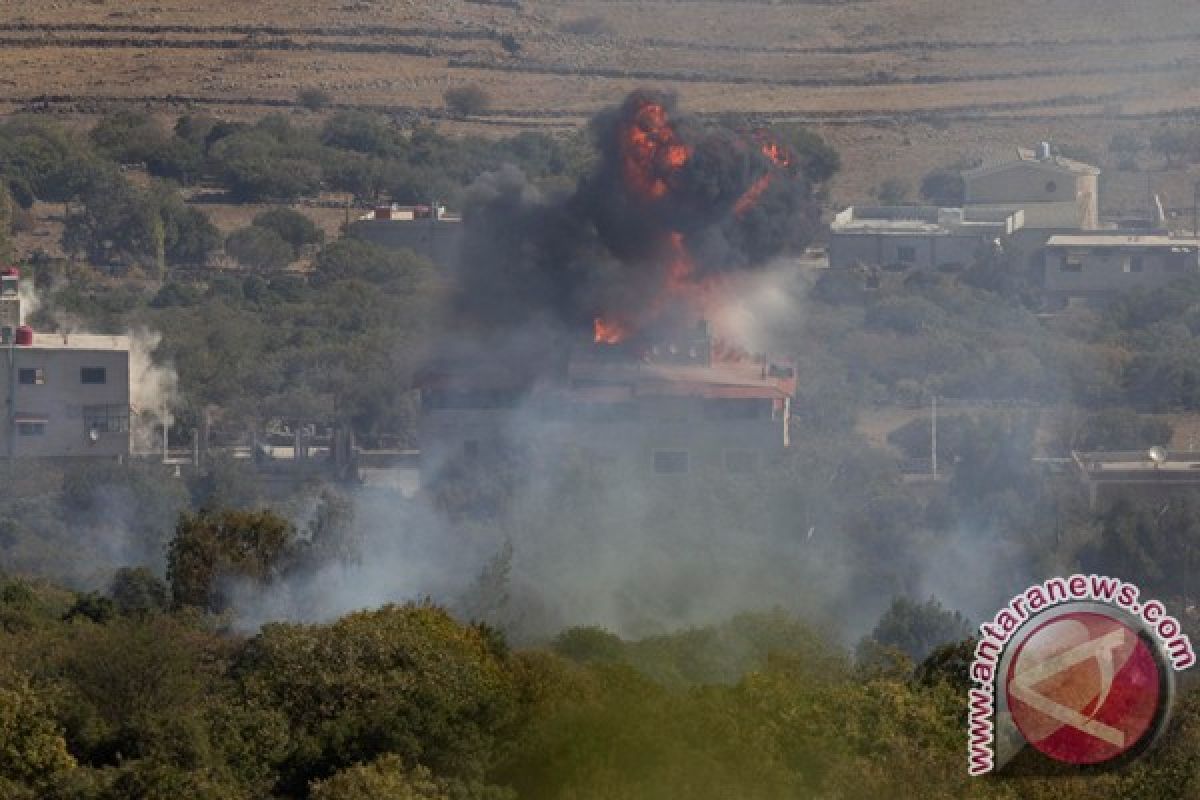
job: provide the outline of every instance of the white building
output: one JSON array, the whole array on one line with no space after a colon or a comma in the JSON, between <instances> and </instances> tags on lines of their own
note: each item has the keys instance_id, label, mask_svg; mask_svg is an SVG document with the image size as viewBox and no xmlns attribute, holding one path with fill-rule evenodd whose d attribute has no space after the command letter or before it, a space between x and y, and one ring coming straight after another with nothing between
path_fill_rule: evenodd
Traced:
<instances>
[{"instance_id":1,"label":"white building","mask_svg":"<svg viewBox=\"0 0 1200 800\"><path fill-rule=\"evenodd\" d=\"M1174 237L1164 234L1137 234L1096 232L1087 234L1055 235L1047 241L1044 280L1045 295L1054 305L1065 305L1076 302L1092 305L1102 305L1132 289L1150 290L1163 287L1186 276L1200 274L1200 239Z\"/></svg>"},{"instance_id":2,"label":"white building","mask_svg":"<svg viewBox=\"0 0 1200 800\"><path fill-rule=\"evenodd\" d=\"M1042 143L1037 150L1018 148L1016 160L986 165L963 173L965 192L964 206L973 211L1023 210L1025 229L1093 230L1099 228L1098 168L1053 154L1050 144Z\"/></svg>"},{"instance_id":3,"label":"white building","mask_svg":"<svg viewBox=\"0 0 1200 800\"><path fill-rule=\"evenodd\" d=\"M978 258L982 248L994 246L995 241L1011 235L1022 227L1024 216L1020 210L983 211L921 206L889 206L885 207L851 207L835 215L831 225L829 264L832 268L867 266L932 269L968 266Z\"/></svg>"},{"instance_id":4,"label":"white building","mask_svg":"<svg viewBox=\"0 0 1200 800\"><path fill-rule=\"evenodd\" d=\"M123 458L130 454L130 342L128 337L79 334L39 334L20 324L19 275L13 268L0 275L0 356L3 360L4 389L0 409L5 424L0 424L0 457L84 457Z\"/></svg>"}]
</instances>

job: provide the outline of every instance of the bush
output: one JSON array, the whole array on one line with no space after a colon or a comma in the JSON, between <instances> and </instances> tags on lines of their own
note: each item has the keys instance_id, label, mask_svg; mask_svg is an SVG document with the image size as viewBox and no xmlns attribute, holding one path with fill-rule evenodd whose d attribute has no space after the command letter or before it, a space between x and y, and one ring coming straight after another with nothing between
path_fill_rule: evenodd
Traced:
<instances>
[{"instance_id":1,"label":"bush","mask_svg":"<svg viewBox=\"0 0 1200 800\"><path fill-rule=\"evenodd\" d=\"M444 94L444 99L447 109L455 116L461 118L480 114L487 110L491 102L490 96L482 88L473 85L449 89Z\"/></svg>"},{"instance_id":2,"label":"bush","mask_svg":"<svg viewBox=\"0 0 1200 800\"><path fill-rule=\"evenodd\" d=\"M562 22L559 26L559 30L564 33L587 36L611 36L617 34L615 29L605 18L598 16L587 16Z\"/></svg>"},{"instance_id":3,"label":"bush","mask_svg":"<svg viewBox=\"0 0 1200 800\"><path fill-rule=\"evenodd\" d=\"M321 89L312 87L302 89L297 93L297 98L300 104L305 108L314 112L322 110L329 106L333 102L333 97L327 92Z\"/></svg>"},{"instance_id":4,"label":"bush","mask_svg":"<svg viewBox=\"0 0 1200 800\"><path fill-rule=\"evenodd\" d=\"M168 575L174 604L178 607L192 606L218 612L225 610L229 602L223 582L232 578L243 578L263 582L269 581L279 570L292 542L294 531L287 521L268 511L252 512L225 510L181 515L168 554Z\"/></svg>"},{"instance_id":5,"label":"bush","mask_svg":"<svg viewBox=\"0 0 1200 800\"><path fill-rule=\"evenodd\" d=\"M306 245L322 243L324 239L324 232L305 215L292 209L280 207L260 213L253 219L252 226L273 231L293 248L297 251Z\"/></svg>"},{"instance_id":6,"label":"bush","mask_svg":"<svg viewBox=\"0 0 1200 800\"><path fill-rule=\"evenodd\" d=\"M911 188L908 182L900 178L892 177L883 181L876 189L876 197L879 202L888 205L898 205L904 203L908 198Z\"/></svg>"},{"instance_id":7,"label":"bush","mask_svg":"<svg viewBox=\"0 0 1200 800\"><path fill-rule=\"evenodd\" d=\"M965 182L960 171L952 168L941 167L931 171L924 176L921 182L920 191L922 198L931 203L945 207L959 207L963 205L965 198Z\"/></svg>"},{"instance_id":8,"label":"bush","mask_svg":"<svg viewBox=\"0 0 1200 800\"><path fill-rule=\"evenodd\" d=\"M275 231L262 227L253 226L237 230L227 238L225 247L226 253L244 266L259 269L277 269L287 266L295 256L292 246Z\"/></svg>"}]
</instances>

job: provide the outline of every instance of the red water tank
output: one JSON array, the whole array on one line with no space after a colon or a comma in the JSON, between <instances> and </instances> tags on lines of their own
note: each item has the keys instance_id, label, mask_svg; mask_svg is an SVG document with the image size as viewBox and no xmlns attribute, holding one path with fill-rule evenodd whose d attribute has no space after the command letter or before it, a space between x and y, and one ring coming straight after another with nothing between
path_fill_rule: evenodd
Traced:
<instances>
[{"instance_id":1,"label":"red water tank","mask_svg":"<svg viewBox=\"0 0 1200 800\"><path fill-rule=\"evenodd\" d=\"M15 336L15 344L18 346L32 346L34 342L34 331L29 325L21 325L16 329Z\"/></svg>"},{"instance_id":2,"label":"red water tank","mask_svg":"<svg viewBox=\"0 0 1200 800\"><path fill-rule=\"evenodd\" d=\"M20 274L19 270L15 267L8 267L0 271L0 275L7 277L14 277L19 278Z\"/></svg>"},{"instance_id":3,"label":"red water tank","mask_svg":"<svg viewBox=\"0 0 1200 800\"><path fill-rule=\"evenodd\" d=\"M379 220L390 220L392 217L392 207L389 205L382 205L375 208L374 219Z\"/></svg>"}]
</instances>

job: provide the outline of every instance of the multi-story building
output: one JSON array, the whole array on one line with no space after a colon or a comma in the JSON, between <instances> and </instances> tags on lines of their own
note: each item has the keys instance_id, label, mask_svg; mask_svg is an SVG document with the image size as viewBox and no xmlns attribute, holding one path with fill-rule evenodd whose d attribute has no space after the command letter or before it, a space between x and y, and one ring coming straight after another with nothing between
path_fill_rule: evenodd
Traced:
<instances>
[{"instance_id":1,"label":"multi-story building","mask_svg":"<svg viewBox=\"0 0 1200 800\"><path fill-rule=\"evenodd\" d=\"M527 444L572 452L619 467L629 475L667 476L752 473L763 468L788 446L788 423L796 379L794 367L759 356L734 357L720 352L704 327L679 342L648 347L596 344L575 348L556 372L534 378L495 364L461 364L432 370L423 383L420 437L422 478L429 481L452 463L482 459L499 450Z\"/></svg>"},{"instance_id":2,"label":"multi-story building","mask_svg":"<svg viewBox=\"0 0 1200 800\"><path fill-rule=\"evenodd\" d=\"M851 207L837 214L832 222L829 249L829 265L833 268L872 266L921 269L936 269L968 266L980 257L982 249L993 247L1023 226L1023 213L1019 210L980 211L920 206L890 206L886 207Z\"/></svg>"},{"instance_id":3,"label":"multi-story building","mask_svg":"<svg viewBox=\"0 0 1200 800\"><path fill-rule=\"evenodd\" d=\"M444 207L436 205L430 206L404 206L384 205L371 210L350 225L347 232L351 237L392 249L408 249L449 270L457 265L463 234L462 216L447 211Z\"/></svg>"},{"instance_id":4,"label":"multi-story building","mask_svg":"<svg viewBox=\"0 0 1200 800\"><path fill-rule=\"evenodd\" d=\"M1079 302L1089 305L1103 305L1128 290L1160 288L1183 277L1200 273L1200 239L1174 237L1164 234L1132 234L1112 232L1093 232L1088 234L1054 235L1046 244L1044 287L1046 298L1053 307Z\"/></svg>"},{"instance_id":5,"label":"multi-story building","mask_svg":"<svg viewBox=\"0 0 1200 800\"><path fill-rule=\"evenodd\" d=\"M130 454L130 340L125 336L53 333L37 333L20 322L19 272L9 269L0 274L0 356L3 360L4 389L0 403L0 457L90 457L123 458Z\"/></svg>"}]
</instances>

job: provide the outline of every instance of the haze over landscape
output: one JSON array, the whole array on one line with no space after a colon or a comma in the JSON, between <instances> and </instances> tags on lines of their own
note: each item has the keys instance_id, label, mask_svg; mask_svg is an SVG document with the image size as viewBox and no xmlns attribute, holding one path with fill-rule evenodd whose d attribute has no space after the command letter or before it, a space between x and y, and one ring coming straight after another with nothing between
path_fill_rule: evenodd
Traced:
<instances>
[{"instance_id":1,"label":"haze over landscape","mask_svg":"<svg viewBox=\"0 0 1200 800\"><path fill-rule=\"evenodd\" d=\"M201 4L190 0L7 0L0 18L0 339L5 387L0 411L0 798L311 798L315 800L611 800L671 798L1193 798L1200 795L1200 696L1188 671L1118 766L1079 771L1044 756L1054 723L1036 737L997 721L1004 770L984 780L967 776L968 698L980 626L1028 585L1078 572L1121 577L1162 602L1184 634L1196 632L1200 554L1200 234L1194 221L1200 174L1200 6L1180 1L693 0L349 0ZM1126 665L1096 659L1073 672L1073 713L1098 721Z\"/></svg>"}]
</instances>

